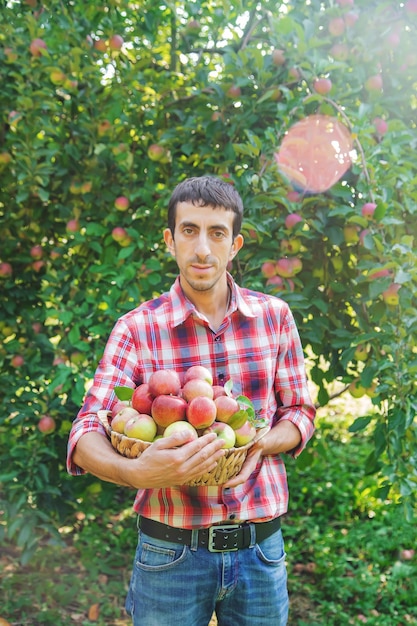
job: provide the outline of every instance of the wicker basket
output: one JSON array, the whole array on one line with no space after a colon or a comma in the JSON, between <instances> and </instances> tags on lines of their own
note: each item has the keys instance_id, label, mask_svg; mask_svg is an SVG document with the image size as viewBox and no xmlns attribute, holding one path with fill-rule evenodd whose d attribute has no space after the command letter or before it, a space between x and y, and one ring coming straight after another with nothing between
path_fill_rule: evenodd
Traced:
<instances>
[{"instance_id":1,"label":"wicker basket","mask_svg":"<svg viewBox=\"0 0 417 626\"><path fill-rule=\"evenodd\" d=\"M239 473L247 454L247 452L253 444L264 436L269 430L269 426L258 430L254 439L244 446L226 449L224 456L219 459L217 465L214 469L187 483L188 486L220 486ZM137 458L146 449L153 443L127 437L112 430L108 420L108 411L98 411L98 417L105 428L113 447L121 454L128 458Z\"/></svg>"}]
</instances>

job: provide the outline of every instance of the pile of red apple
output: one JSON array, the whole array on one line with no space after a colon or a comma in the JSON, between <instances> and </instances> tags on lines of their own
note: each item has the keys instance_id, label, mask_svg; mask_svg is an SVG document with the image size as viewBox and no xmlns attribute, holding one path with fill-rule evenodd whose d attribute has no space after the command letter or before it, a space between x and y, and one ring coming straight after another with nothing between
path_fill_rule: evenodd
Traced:
<instances>
[{"instance_id":1,"label":"pile of red apple","mask_svg":"<svg viewBox=\"0 0 417 626\"><path fill-rule=\"evenodd\" d=\"M250 401L244 396L232 397L231 392L231 385L219 386L213 385L213 379L210 371L203 366L197 365L189 368L185 373L182 380L176 371L167 369L159 370L151 374L148 383L143 383L134 389L123 387L114 388L119 399L112 410L111 429L128 437L152 443L156 438L168 436L179 430L187 429L191 441L208 432L213 432L224 441L224 448L241 447L252 441L256 433L253 408Z\"/></svg>"}]
</instances>

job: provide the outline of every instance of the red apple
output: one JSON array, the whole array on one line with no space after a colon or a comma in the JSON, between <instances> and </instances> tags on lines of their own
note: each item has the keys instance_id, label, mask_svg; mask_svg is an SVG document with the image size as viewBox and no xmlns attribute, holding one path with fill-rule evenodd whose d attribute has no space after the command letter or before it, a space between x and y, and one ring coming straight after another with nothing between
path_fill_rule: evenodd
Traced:
<instances>
[{"instance_id":1,"label":"red apple","mask_svg":"<svg viewBox=\"0 0 417 626\"><path fill-rule=\"evenodd\" d=\"M55 430L56 426L55 420L50 416L46 415L42 416L38 423L38 428L42 433L46 434L50 434Z\"/></svg>"},{"instance_id":2,"label":"red apple","mask_svg":"<svg viewBox=\"0 0 417 626\"><path fill-rule=\"evenodd\" d=\"M359 13L355 11L350 11L345 14L344 19L345 23L347 27L352 27L358 21L359 17Z\"/></svg>"},{"instance_id":3,"label":"red apple","mask_svg":"<svg viewBox=\"0 0 417 626\"><path fill-rule=\"evenodd\" d=\"M293 229L296 225L297 224L303 221L301 216L296 213L290 213L292 214L287 215L285 219L285 227L288 229Z\"/></svg>"},{"instance_id":4,"label":"red apple","mask_svg":"<svg viewBox=\"0 0 417 626\"><path fill-rule=\"evenodd\" d=\"M231 85L233 86L230 86L226 93L226 95L235 100L241 97L241 89L240 87L236 85Z\"/></svg>"},{"instance_id":5,"label":"red apple","mask_svg":"<svg viewBox=\"0 0 417 626\"><path fill-rule=\"evenodd\" d=\"M41 245L34 245L30 250L30 254L32 258L36 259L40 259L43 255L43 249Z\"/></svg>"},{"instance_id":6,"label":"red apple","mask_svg":"<svg viewBox=\"0 0 417 626\"><path fill-rule=\"evenodd\" d=\"M115 208L120 211L126 211L129 207L129 200L126 196L121 196L117 198L116 199L114 203Z\"/></svg>"},{"instance_id":7,"label":"red apple","mask_svg":"<svg viewBox=\"0 0 417 626\"><path fill-rule=\"evenodd\" d=\"M146 383L142 383L135 389L132 396L131 401L132 406L140 413L151 415L151 409L153 401L153 397L149 391L149 385Z\"/></svg>"},{"instance_id":8,"label":"red apple","mask_svg":"<svg viewBox=\"0 0 417 626\"><path fill-rule=\"evenodd\" d=\"M138 417L139 414L140 413L130 406L124 406L114 416L111 421L111 429L123 435L124 431L125 425L130 419L134 417Z\"/></svg>"},{"instance_id":9,"label":"red apple","mask_svg":"<svg viewBox=\"0 0 417 626\"><path fill-rule=\"evenodd\" d=\"M185 421L179 421L169 424L163 433L163 437L168 437L172 435L177 432L181 432L186 431L189 435L189 440L187 441L192 441L198 439L198 434L195 428L189 422Z\"/></svg>"},{"instance_id":10,"label":"red apple","mask_svg":"<svg viewBox=\"0 0 417 626\"><path fill-rule=\"evenodd\" d=\"M151 144L148 149L147 153L149 158L153 161L158 162L163 161L166 156L167 152L165 148L163 146L156 144Z\"/></svg>"},{"instance_id":11,"label":"red apple","mask_svg":"<svg viewBox=\"0 0 417 626\"><path fill-rule=\"evenodd\" d=\"M324 95L330 92L332 87L332 81L328 78L319 78L313 81L313 87L316 92L322 95Z\"/></svg>"},{"instance_id":12,"label":"red apple","mask_svg":"<svg viewBox=\"0 0 417 626\"><path fill-rule=\"evenodd\" d=\"M78 232L80 229L80 225L78 220L74 218L74 219L69 220L66 225L66 228L67 232L72 233Z\"/></svg>"},{"instance_id":13,"label":"red apple","mask_svg":"<svg viewBox=\"0 0 417 626\"><path fill-rule=\"evenodd\" d=\"M8 277L12 276L13 272L13 269L11 264L7 262L1 262L0 265L0 277Z\"/></svg>"},{"instance_id":14,"label":"red apple","mask_svg":"<svg viewBox=\"0 0 417 626\"><path fill-rule=\"evenodd\" d=\"M109 40L109 48L112 50L120 50L122 47L124 42L123 38L119 35L115 34Z\"/></svg>"},{"instance_id":15,"label":"red apple","mask_svg":"<svg viewBox=\"0 0 417 626\"><path fill-rule=\"evenodd\" d=\"M157 432L157 425L150 415L142 414L138 414L127 421L124 428L124 434L129 437L149 442L152 442Z\"/></svg>"},{"instance_id":16,"label":"red apple","mask_svg":"<svg viewBox=\"0 0 417 626\"><path fill-rule=\"evenodd\" d=\"M218 397L227 395L225 390L223 386L219 385L213 385L213 398L214 400Z\"/></svg>"},{"instance_id":17,"label":"red apple","mask_svg":"<svg viewBox=\"0 0 417 626\"><path fill-rule=\"evenodd\" d=\"M270 278L276 275L276 264L271 261L267 261L263 263L261 267L261 271L264 277L269 278Z\"/></svg>"},{"instance_id":18,"label":"red apple","mask_svg":"<svg viewBox=\"0 0 417 626\"><path fill-rule=\"evenodd\" d=\"M289 258L283 258L279 259L276 263L276 274L284 278L290 278L294 276L299 273L302 269L302 261L297 257L293 257Z\"/></svg>"},{"instance_id":19,"label":"red apple","mask_svg":"<svg viewBox=\"0 0 417 626\"><path fill-rule=\"evenodd\" d=\"M197 397L202 396L212 399L214 394L213 390L212 385L205 380L194 378L185 383L182 389L182 397L188 402Z\"/></svg>"},{"instance_id":20,"label":"red apple","mask_svg":"<svg viewBox=\"0 0 417 626\"><path fill-rule=\"evenodd\" d=\"M330 19L328 28L331 35L335 37L343 34L345 29L345 22L343 18L335 17L335 18Z\"/></svg>"},{"instance_id":21,"label":"red apple","mask_svg":"<svg viewBox=\"0 0 417 626\"><path fill-rule=\"evenodd\" d=\"M130 405L127 401L118 400L117 399L111 410L111 417L112 419L123 409Z\"/></svg>"},{"instance_id":22,"label":"red apple","mask_svg":"<svg viewBox=\"0 0 417 626\"><path fill-rule=\"evenodd\" d=\"M293 274L290 259L284 258L282 258L277 261L275 266L276 268L276 273L277 275L285 278L287 277L291 277Z\"/></svg>"},{"instance_id":23,"label":"red apple","mask_svg":"<svg viewBox=\"0 0 417 626\"><path fill-rule=\"evenodd\" d=\"M40 260L34 260L31 265L33 270L37 272L38 272L43 268L45 264L44 261Z\"/></svg>"},{"instance_id":24,"label":"red apple","mask_svg":"<svg viewBox=\"0 0 417 626\"><path fill-rule=\"evenodd\" d=\"M107 48L107 44L106 44L105 40L101 39L96 39L98 40L95 40L93 45L95 49L101 52L106 52Z\"/></svg>"},{"instance_id":25,"label":"red apple","mask_svg":"<svg viewBox=\"0 0 417 626\"><path fill-rule=\"evenodd\" d=\"M181 388L181 383L179 375L175 370L169 369L163 369L153 372L151 375L148 382L150 394L155 397L161 395L178 395Z\"/></svg>"},{"instance_id":26,"label":"red apple","mask_svg":"<svg viewBox=\"0 0 417 626\"><path fill-rule=\"evenodd\" d=\"M205 367L200 365L196 365L188 368L185 373L183 383L184 384L193 379L199 379L204 380L211 385L213 384L213 378L211 372Z\"/></svg>"},{"instance_id":27,"label":"red apple","mask_svg":"<svg viewBox=\"0 0 417 626\"><path fill-rule=\"evenodd\" d=\"M205 430L203 434L211 433L214 432L218 438L223 439L223 448L227 449L234 448L236 440L236 436L235 432L232 427L225 423L215 421L212 425Z\"/></svg>"},{"instance_id":28,"label":"red apple","mask_svg":"<svg viewBox=\"0 0 417 626\"><path fill-rule=\"evenodd\" d=\"M377 133L381 136L385 135L388 129L388 125L386 121L380 117L376 117L373 121L373 124Z\"/></svg>"},{"instance_id":29,"label":"red apple","mask_svg":"<svg viewBox=\"0 0 417 626\"><path fill-rule=\"evenodd\" d=\"M112 238L123 247L124 247L130 244L132 240L127 231L122 227L115 227L112 231Z\"/></svg>"},{"instance_id":30,"label":"red apple","mask_svg":"<svg viewBox=\"0 0 417 626\"><path fill-rule=\"evenodd\" d=\"M230 418L237 412L240 410L238 402L233 398L229 396L225 395L215 398L214 402L216 406L216 421L228 423Z\"/></svg>"},{"instance_id":31,"label":"red apple","mask_svg":"<svg viewBox=\"0 0 417 626\"><path fill-rule=\"evenodd\" d=\"M193 425L197 429L203 429L208 427L215 421L217 409L214 400L206 396L199 396L193 398L189 403L186 409L186 416L189 423Z\"/></svg>"},{"instance_id":32,"label":"red apple","mask_svg":"<svg viewBox=\"0 0 417 626\"><path fill-rule=\"evenodd\" d=\"M29 49L33 57L37 57L41 56L43 50L45 50L46 52L47 47L46 43L43 39L37 38L35 38L31 43L29 47Z\"/></svg>"},{"instance_id":33,"label":"red apple","mask_svg":"<svg viewBox=\"0 0 417 626\"><path fill-rule=\"evenodd\" d=\"M272 287L274 292L285 290L286 286L285 279L280 276L276 275L271 277L267 279L266 285Z\"/></svg>"},{"instance_id":34,"label":"red apple","mask_svg":"<svg viewBox=\"0 0 417 626\"><path fill-rule=\"evenodd\" d=\"M370 77L366 80L365 84L365 88L370 92L381 92L383 89L383 80L381 75L377 74Z\"/></svg>"},{"instance_id":35,"label":"red apple","mask_svg":"<svg viewBox=\"0 0 417 626\"><path fill-rule=\"evenodd\" d=\"M349 56L349 47L344 43L335 43L332 47L330 51L332 55L336 60L343 61L347 60Z\"/></svg>"},{"instance_id":36,"label":"red apple","mask_svg":"<svg viewBox=\"0 0 417 626\"><path fill-rule=\"evenodd\" d=\"M243 446L253 440L256 434L256 430L254 426L248 420L240 427L236 429L235 428L236 442L235 446L239 447Z\"/></svg>"},{"instance_id":37,"label":"red apple","mask_svg":"<svg viewBox=\"0 0 417 626\"><path fill-rule=\"evenodd\" d=\"M277 66L281 66L284 65L286 60L285 55L283 50L279 49L274 49L271 54L272 63Z\"/></svg>"},{"instance_id":38,"label":"red apple","mask_svg":"<svg viewBox=\"0 0 417 626\"><path fill-rule=\"evenodd\" d=\"M362 216L367 218L368 219L372 219L376 208L376 203L370 202L363 204L361 211Z\"/></svg>"},{"instance_id":39,"label":"red apple","mask_svg":"<svg viewBox=\"0 0 417 626\"><path fill-rule=\"evenodd\" d=\"M151 414L157 425L164 428L173 422L183 420L185 420L186 414L187 402L182 398L172 395L158 395L153 401L151 409Z\"/></svg>"},{"instance_id":40,"label":"red apple","mask_svg":"<svg viewBox=\"0 0 417 626\"><path fill-rule=\"evenodd\" d=\"M10 363L11 363L12 367L16 368L17 369L23 366L24 364L24 360L23 356L19 355L14 355L16 356L13 356Z\"/></svg>"}]
</instances>

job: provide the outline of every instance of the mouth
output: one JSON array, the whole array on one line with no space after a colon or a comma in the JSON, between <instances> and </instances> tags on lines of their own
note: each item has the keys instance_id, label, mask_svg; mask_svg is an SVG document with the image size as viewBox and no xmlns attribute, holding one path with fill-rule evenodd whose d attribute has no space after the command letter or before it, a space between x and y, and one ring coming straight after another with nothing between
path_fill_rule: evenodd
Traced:
<instances>
[{"instance_id":1,"label":"mouth","mask_svg":"<svg viewBox=\"0 0 417 626\"><path fill-rule=\"evenodd\" d=\"M212 269L212 266L210 265L196 264L191 264L191 268L196 272L201 273L205 273Z\"/></svg>"}]
</instances>

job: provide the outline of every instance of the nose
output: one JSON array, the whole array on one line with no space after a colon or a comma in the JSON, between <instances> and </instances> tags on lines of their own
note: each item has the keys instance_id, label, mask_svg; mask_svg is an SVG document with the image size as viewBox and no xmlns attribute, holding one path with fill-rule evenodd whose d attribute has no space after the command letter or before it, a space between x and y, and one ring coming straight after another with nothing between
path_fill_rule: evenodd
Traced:
<instances>
[{"instance_id":1,"label":"nose","mask_svg":"<svg viewBox=\"0 0 417 626\"><path fill-rule=\"evenodd\" d=\"M204 260L210 253L210 248L207 236L205 233L200 233L196 242L195 253L198 258Z\"/></svg>"}]
</instances>

